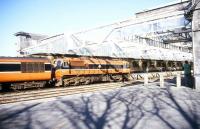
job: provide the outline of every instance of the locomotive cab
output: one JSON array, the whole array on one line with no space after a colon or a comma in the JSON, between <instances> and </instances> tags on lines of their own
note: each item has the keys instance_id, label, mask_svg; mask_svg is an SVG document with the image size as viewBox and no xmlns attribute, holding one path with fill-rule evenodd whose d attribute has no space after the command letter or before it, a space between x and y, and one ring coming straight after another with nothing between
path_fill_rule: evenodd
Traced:
<instances>
[{"instance_id":1,"label":"locomotive cab","mask_svg":"<svg viewBox=\"0 0 200 129\"><path fill-rule=\"evenodd\" d=\"M53 62L55 62L54 65L55 63L55 68L58 69L69 69L70 67L70 65L68 61L65 61L61 59L57 59L57 60Z\"/></svg>"},{"instance_id":2,"label":"locomotive cab","mask_svg":"<svg viewBox=\"0 0 200 129\"><path fill-rule=\"evenodd\" d=\"M54 60L55 64L54 65L56 69L61 69L63 64L63 60L59 59L58 58L55 62Z\"/></svg>"}]
</instances>

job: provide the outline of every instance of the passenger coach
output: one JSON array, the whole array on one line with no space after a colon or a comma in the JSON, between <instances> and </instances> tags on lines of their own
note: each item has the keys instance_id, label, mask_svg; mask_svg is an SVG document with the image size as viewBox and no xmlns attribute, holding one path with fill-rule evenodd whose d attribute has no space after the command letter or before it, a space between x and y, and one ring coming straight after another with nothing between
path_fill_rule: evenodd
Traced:
<instances>
[{"instance_id":1,"label":"passenger coach","mask_svg":"<svg viewBox=\"0 0 200 129\"><path fill-rule=\"evenodd\" d=\"M43 87L46 83L48 81L51 79L51 66L50 61L46 58L42 58L18 57L0 57L0 84L2 84L3 88L8 87L10 87L14 89L23 89L31 87Z\"/></svg>"}]
</instances>

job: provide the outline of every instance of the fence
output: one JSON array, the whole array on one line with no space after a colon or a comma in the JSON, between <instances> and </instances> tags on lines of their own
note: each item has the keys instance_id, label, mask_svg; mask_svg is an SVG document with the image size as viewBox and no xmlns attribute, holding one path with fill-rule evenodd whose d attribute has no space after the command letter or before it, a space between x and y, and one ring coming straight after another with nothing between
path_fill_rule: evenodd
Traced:
<instances>
[{"instance_id":1,"label":"fence","mask_svg":"<svg viewBox=\"0 0 200 129\"><path fill-rule=\"evenodd\" d=\"M159 81L160 83L160 87L164 87L165 78L166 79L168 79L170 77L176 78L176 87L181 87L181 78L183 74L183 71L177 71L175 72L163 72L147 73L137 73L131 74L131 79L134 80L143 80L141 81L145 84L143 85L147 85L152 82ZM155 80L156 79L158 80Z\"/></svg>"}]
</instances>

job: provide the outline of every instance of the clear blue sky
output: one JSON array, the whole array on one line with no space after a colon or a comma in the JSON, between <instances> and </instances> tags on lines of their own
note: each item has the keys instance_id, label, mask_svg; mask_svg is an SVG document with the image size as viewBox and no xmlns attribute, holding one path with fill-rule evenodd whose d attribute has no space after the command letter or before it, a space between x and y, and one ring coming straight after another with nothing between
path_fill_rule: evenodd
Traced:
<instances>
[{"instance_id":1,"label":"clear blue sky","mask_svg":"<svg viewBox=\"0 0 200 129\"><path fill-rule=\"evenodd\" d=\"M13 34L19 31L23 31L27 32L51 35L64 32L71 31L76 31L94 27L101 25L109 24L114 22L124 20L134 16L134 13L148 8L152 8L175 0L0 0L0 56L15 56L17 47L16 48L16 43L18 40Z\"/></svg>"}]
</instances>

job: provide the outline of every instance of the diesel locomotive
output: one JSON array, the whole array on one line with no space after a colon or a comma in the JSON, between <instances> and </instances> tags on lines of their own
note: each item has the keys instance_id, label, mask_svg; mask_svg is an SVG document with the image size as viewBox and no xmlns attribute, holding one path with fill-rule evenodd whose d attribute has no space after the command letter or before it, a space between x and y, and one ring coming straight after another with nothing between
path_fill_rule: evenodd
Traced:
<instances>
[{"instance_id":1,"label":"diesel locomotive","mask_svg":"<svg viewBox=\"0 0 200 129\"><path fill-rule=\"evenodd\" d=\"M99 81L117 81L128 80L128 76L130 72L129 62L123 60L109 59L105 59L89 58L83 57L81 58L70 58L56 59L54 64L56 65L55 76L56 79L58 83L56 85L60 86L61 85L65 86L72 85L87 84Z\"/></svg>"},{"instance_id":2,"label":"diesel locomotive","mask_svg":"<svg viewBox=\"0 0 200 129\"><path fill-rule=\"evenodd\" d=\"M128 76L130 72L129 64L127 61L114 59L101 59L85 57L68 57L58 58L51 60L47 58L27 57L0 57L0 82L1 88L23 89L31 88L36 87L44 87L48 85L59 86L65 86L74 85L87 84L99 81L117 81L128 80Z\"/></svg>"}]
</instances>

